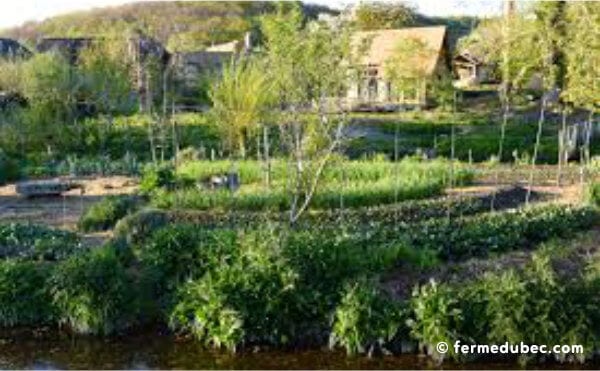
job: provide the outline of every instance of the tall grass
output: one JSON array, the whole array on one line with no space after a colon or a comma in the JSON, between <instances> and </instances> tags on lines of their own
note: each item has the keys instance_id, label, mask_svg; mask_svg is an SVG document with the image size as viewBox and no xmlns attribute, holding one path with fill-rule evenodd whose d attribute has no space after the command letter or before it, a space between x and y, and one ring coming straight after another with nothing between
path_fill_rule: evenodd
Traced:
<instances>
[{"instance_id":1,"label":"tall grass","mask_svg":"<svg viewBox=\"0 0 600 371\"><path fill-rule=\"evenodd\" d=\"M381 205L405 200L425 198L440 194L449 182L451 169L448 162L443 160L427 161L418 161L414 159L406 159L397 163L370 160L358 161L342 161L326 169L319 186L311 202L312 209L325 209ZM262 179L262 171L259 163L250 161L239 162L239 171L241 175L242 187L234 193L221 190L214 191L189 188L172 191L162 190L155 193L152 198L152 205L164 209L229 210L251 210L255 211L276 210L287 210L290 206L292 181L285 178L284 163L276 161L272 188L268 188L258 182ZM179 169L179 176L189 179L205 179L211 175L227 171L232 165L227 162L192 162ZM457 164L454 174L456 184L464 184L471 180L472 174L462 166Z\"/></svg>"}]
</instances>

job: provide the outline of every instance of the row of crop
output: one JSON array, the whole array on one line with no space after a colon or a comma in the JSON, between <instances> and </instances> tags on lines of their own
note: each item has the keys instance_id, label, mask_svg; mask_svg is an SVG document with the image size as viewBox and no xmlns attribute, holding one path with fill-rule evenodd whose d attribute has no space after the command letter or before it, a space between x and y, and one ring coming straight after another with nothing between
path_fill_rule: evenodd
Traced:
<instances>
[{"instance_id":1,"label":"row of crop","mask_svg":"<svg viewBox=\"0 0 600 371\"><path fill-rule=\"evenodd\" d=\"M250 188L243 188L234 193L225 190L213 191L194 189L188 189L172 191L162 190L154 193L151 200L153 206L164 209L227 210L282 211L291 209L293 196L290 191L283 189L269 189L262 187L252 187ZM385 179L374 183L355 183L345 187L339 184L329 184L316 191L310 203L312 209L328 209L344 207L357 207L387 204L405 200L422 199L440 194L444 187L440 179L420 180L404 180L398 183L391 179Z\"/></svg>"},{"instance_id":2,"label":"row of crop","mask_svg":"<svg viewBox=\"0 0 600 371\"><path fill-rule=\"evenodd\" d=\"M297 221L296 228L309 228L336 229L342 227L351 230L369 230L379 226L391 226L404 223L415 223L437 218L457 218L486 212L490 210L492 198L495 198L496 211L517 207L524 202L525 190L518 188L508 188L499 191L494 195L490 194L417 200L410 200L382 206L349 208L329 210L310 210ZM134 236L147 236L148 232L167 223L188 223L205 227L220 228L235 227L242 228L255 227L264 224L288 224L289 213L243 211L203 210L166 210L145 208L124 218L118 225L116 235L138 239ZM102 225L114 225L115 220L109 212L103 219ZM119 202L111 199L102 203L109 203ZM95 209L90 209L89 213L100 214L91 212ZM87 218L86 213L82 218Z\"/></svg>"},{"instance_id":3,"label":"row of crop","mask_svg":"<svg viewBox=\"0 0 600 371\"><path fill-rule=\"evenodd\" d=\"M594 225L598 220L598 213L594 208L551 204L519 210L510 210L506 212L477 215L472 217L453 219L440 219L430 220L417 224L408 224L392 228L382 229L374 233L373 239L385 244L395 240L419 250L432 250L439 254L441 258L452 260L475 256L484 256L490 254L503 252L516 248L530 247L549 238L567 236L575 231L587 229Z\"/></svg>"},{"instance_id":4,"label":"row of crop","mask_svg":"<svg viewBox=\"0 0 600 371\"><path fill-rule=\"evenodd\" d=\"M383 178L373 182L356 181L351 183L325 183L316 191L311 200L310 205L311 209L331 209L335 208L373 206L393 203L406 200L422 199L441 194L448 181L444 174L416 174L406 174L400 178ZM156 190L152 195L151 204L156 207L166 209L225 210L243 210L266 211L289 210L292 202L291 185L282 185L272 188L256 185L244 186L236 192L221 190L210 191L192 188L182 189L172 191L165 189ZM465 173L463 177L457 180L463 183L467 181L469 176Z\"/></svg>"},{"instance_id":5,"label":"row of crop","mask_svg":"<svg viewBox=\"0 0 600 371\"><path fill-rule=\"evenodd\" d=\"M334 158L323 171L322 182L326 183L359 182L376 182L383 179L395 177L402 178L409 176L449 178L452 165L457 179L466 179L468 172L463 163L453 163L444 159L439 159L424 161L417 157L406 157L397 162L389 161L384 157L379 156L375 158L349 161L343 158ZM221 160L211 161L205 160L187 161L179 165L177 169L177 176L182 179L195 180L207 179L212 176L233 172L238 173L242 184L250 184L263 181L267 170L269 171L271 182L282 182L294 176L295 170L295 164L282 159L274 159L269 162L268 169L265 163L254 160Z\"/></svg>"},{"instance_id":6,"label":"row of crop","mask_svg":"<svg viewBox=\"0 0 600 371\"><path fill-rule=\"evenodd\" d=\"M518 214L510 213L465 219L452 241L458 250L447 252L446 246L420 245L409 238L420 231L423 241L427 241L429 230L413 226L414 232L382 228L366 234L329 231L272 229L265 227L256 229L202 228L197 225L174 224L142 232L149 237L137 243L119 240L106 247L70 257L53 265L52 273L43 286L45 295L51 295L49 314L59 309L59 315L48 320L64 323L77 332L94 333L114 332L148 320L169 321L174 330L190 332L203 342L221 344L230 347L253 343L278 345L310 339L320 344L330 335L330 319L343 296L348 284L363 276L370 277L408 259L410 263L420 264L424 255L413 255L409 252L432 252L431 259L465 257L467 252L459 249L463 246L477 245L478 250L467 250L480 255L486 247L497 252L525 246L589 226L593 215L587 208L569 208L543 207ZM10 302L21 293L18 287L7 285L2 302L5 310L26 316L28 312L12 309ZM498 220L518 219L520 223L533 223L531 227L512 230L488 227L495 225L513 226ZM500 244L489 245L497 235L508 231L515 237ZM441 237L434 237L431 241L441 242ZM534 229L542 232L531 234Z\"/></svg>"},{"instance_id":7,"label":"row of crop","mask_svg":"<svg viewBox=\"0 0 600 371\"><path fill-rule=\"evenodd\" d=\"M79 239L76 234L70 232L53 229L40 225L30 224L10 223L8 224L0 224L0 259L7 258L17 258L31 260L60 260L72 254L80 248Z\"/></svg>"},{"instance_id":8,"label":"row of crop","mask_svg":"<svg viewBox=\"0 0 600 371\"><path fill-rule=\"evenodd\" d=\"M433 281L415 288L412 297L405 301L394 301L373 282L359 281L347 286L342 302L336 309L330 343L345 348L349 353L366 352L375 347L382 347L395 352L407 342L438 359L448 357L462 361L479 359L489 361L494 359L528 361L583 361L594 356L600 336L599 296L600 292L600 281L597 269L592 263L587 269L587 275L572 271L569 276L559 275L552 267L551 261L546 254L536 254L530 263L521 270L509 270L502 273L490 273L469 282L439 284ZM547 346L550 351L554 345L581 345L581 351L545 354L509 351L520 344ZM512 347L501 356L471 351L471 345L502 345L507 343ZM447 352L442 354L437 346L441 341L448 345ZM462 351L454 345L463 346Z\"/></svg>"}]
</instances>

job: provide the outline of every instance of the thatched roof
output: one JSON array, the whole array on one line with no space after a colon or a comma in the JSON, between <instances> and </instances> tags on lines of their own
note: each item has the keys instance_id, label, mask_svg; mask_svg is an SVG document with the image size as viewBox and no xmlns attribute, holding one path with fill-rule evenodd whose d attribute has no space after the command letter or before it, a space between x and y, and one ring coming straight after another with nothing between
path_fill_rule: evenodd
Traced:
<instances>
[{"instance_id":1,"label":"thatched roof","mask_svg":"<svg viewBox=\"0 0 600 371\"><path fill-rule=\"evenodd\" d=\"M361 61L363 65L383 66L388 59L394 55L399 45L408 40L413 39L422 42L427 49L432 51L425 60L415 60L415 63L425 67L425 71L429 73L433 73L445 46L446 31L446 26L434 26L432 27L420 27L397 29L391 29L367 31L361 31L354 34L352 40L354 46L359 47L364 42L370 43ZM407 56L407 58L418 58L414 56Z\"/></svg>"}]
</instances>

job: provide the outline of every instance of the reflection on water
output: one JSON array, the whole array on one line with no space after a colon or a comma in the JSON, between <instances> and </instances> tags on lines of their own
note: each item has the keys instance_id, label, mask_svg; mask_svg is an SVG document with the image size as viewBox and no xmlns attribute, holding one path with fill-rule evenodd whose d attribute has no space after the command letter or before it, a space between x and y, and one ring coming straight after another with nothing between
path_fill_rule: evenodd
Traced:
<instances>
[{"instance_id":1,"label":"reflection on water","mask_svg":"<svg viewBox=\"0 0 600 371\"><path fill-rule=\"evenodd\" d=\"M344 353L316 350L292 352L274 351L248 352L236 355L213 351L208 351L192 341L178 340L172 336L160 334L156 331L116 338L73 337L53 331L0 331L0 368L5 369L23 368L44 369L144 369L152 368L171 369L373 369L456 368L511 368L518 365L511 364L470 363L466 365L449 364L437 365L427 358L413 355L391 356L369 358L365 357L348 357ZM570 366L578 369L582 365L560 365L555 364L547 366L553 368Z\"/></svg>"}]
</instances>

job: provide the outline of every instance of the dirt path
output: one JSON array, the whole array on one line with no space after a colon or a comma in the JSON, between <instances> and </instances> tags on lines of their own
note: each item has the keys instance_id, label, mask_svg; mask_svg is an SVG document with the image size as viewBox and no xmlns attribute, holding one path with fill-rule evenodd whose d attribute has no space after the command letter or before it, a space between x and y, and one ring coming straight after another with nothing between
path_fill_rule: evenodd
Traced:
<instances>
[{"instance_id":1,"label":"dirt path","mask_svg":"<svg viewBox=\"0 0 600 371\"><path fill-rule=\"evenodd\" d=\"M77 179L74 180L83 185L83 192L77 189L67 192L61 197L47 197L25 198L16 193L14 184L0 187L0 222L26 222L46 225L67 230L75 230L78 221L82 213L94 203L108 195L125 194L131 194L137 190L137 182L134 178L119 176L110 177ZM106 233L93 233L84 236L84 243L93 245L102 243L110 234Z\"/></svg>"}]
</instances>

